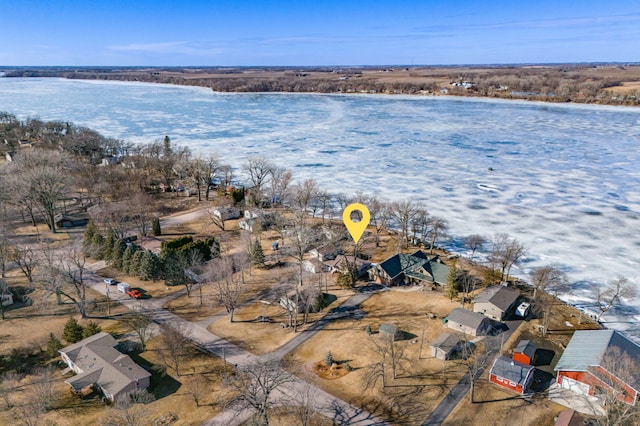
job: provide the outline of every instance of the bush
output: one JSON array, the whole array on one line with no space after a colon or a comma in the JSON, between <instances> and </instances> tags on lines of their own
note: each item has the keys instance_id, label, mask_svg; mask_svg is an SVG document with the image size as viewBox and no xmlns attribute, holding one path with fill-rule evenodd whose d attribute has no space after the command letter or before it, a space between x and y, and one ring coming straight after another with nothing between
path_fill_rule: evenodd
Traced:
<instances>
[{"instance_id":1,"label":"bush","mask_svg":"<svg viewBox=\"0 0 640 426\"><path fill-rule=\"evenodd\" d=\"M46 351L47 355L51 358L56 358L54 357L58 356L58 351L64 347L58 338L52 333L50 333L49 338L47 342L47 347Z\"/></svg>"},{"instance_id":2,"label":"bush","mask_svg":"<svg viewBox=\"0 0 640 426\"><path fill-rule=\"evenodd\" d=\"M159 218L158 219L157 217L152 219L152 235L156 236L160 236L161 234L161 228Z\"/></svg>"},{"instance_id":3,"label":"bush","mask_svg":"<svg viewBox=\"0 0 640 426\"><path fill-rule=\"evenodd\" d=\"M333 365L334 363L335 362L331 352L328 352L326 356L325 357L325 365L329 367Z\"/></svg>"},{"instance_id":4,"label":"bush","mask_svg":"<svg viewBox=\"0 0 640 426\"><path fill-rule=\"evenodd\" d=\"M75 343L83 339L83 327L77 322L75 318L71 317L65 324L63 332L63 339L70 343Z\"/></svg>"},{"instance_id":5,"label":"bush","mask_svg":"<svg viewBox=\"0 0 640 426\"><path fill-rule=\"evenodd\" d=\"M93 321L89 321L86 326L83 330L82 336L83 338L87 338L91 336L100 332L101 332L101 328L97 323Z\"/></svg>"}]
</instances>

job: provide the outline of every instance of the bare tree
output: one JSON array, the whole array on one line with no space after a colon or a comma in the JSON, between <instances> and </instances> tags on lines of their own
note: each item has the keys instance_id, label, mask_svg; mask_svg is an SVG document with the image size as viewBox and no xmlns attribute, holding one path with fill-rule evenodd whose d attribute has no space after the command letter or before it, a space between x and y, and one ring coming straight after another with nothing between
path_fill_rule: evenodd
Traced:
<instances>
[{"instance_id":1,"label":"bare tree","mask_svg":"<svg viewBox=\"0 0 640 426\"><path fill-rule=\"evenodd\" d=\"M163 361L166 366L175 372L177 376L180 376L180 369L188 352L191 343L186 335L186 330L182 323L172 324L164 323L160 325L160 331L161 345L160 354Z\"/></svg>"},{"instance_id":2,"label":"bare tree","mask_svg":"<svg viewBox=\"0 0 640 426\"><path fill-rule=\"evenodd\" d=\"M5 296L9 295L10 293L8 285L4 278L0 278L0 316L2 320L5 320L5 309L4 300Z\"/></svg>"},{"instance_id":3,"label":"bare tree","mask_svg":"<svg viewBox=\"0 0 640 426\"><path fill-rule=\"evenodd\" d=\"M107 409L101 420L101 426L143 426L151 424L149 410L146 405L154 399L152 394L144 393L142 400L134 395L126 395L118 399L112 407Z\"/></svg>"},{"instance_id":4,"label":"bare tree","mask_svg":"<svg viewBox=\"0 0 640 426\"><path fill-rule=\"evenodd\" d=\"M508 277L512 266L525 256L526 252L524 245L514 238L510 238L508 235L501 233L496 233L492 241L492 249L489 260L497 265L500 270L500 278L503 282Z\"/></svg>"},{"instance_id":5,"label":"bare tree","mask_svg":"<svg viewBox=\"0 0 640 426\"><path fill-rule=\"evenodd\" d=\"M556 292L560 289L565 287L567 283L567 275L556 266L552 265L548 265L546 266L538 267L531 271L530 276L531 284L534 288L533 299L534 303L537 302L542 293L546 293L548 291L554 291Z\"/></svg>"},{"instance_id":6,"label":"bare tree","mask_svg":"<svg viewBox=\"0 0 640 426\"><path fill-rule=\"evenodd\" d=\"M461 352L460 363L467 371L467 375L470 387L470 402L474 404L474 396L475 384L485 370L491 363L500 349L500 344L497 337L486 337L481 344L477 345L473 343L465 335L461 347Z\"/></svg>"},{"instance_id":7,"label":"bare tree","mask_svg":"<svg viewBox=\"0 0 640 426\"><path fill-rule=\"evenodd\" d=\"M409 227L413 219L417 213L417 210L415 205L410 199L399 201L394 201L389 205L391 217L400 230L399 248L402 247L406 248L408 244L409 231Z\"/></svg>"},{"instance_id":8,"label":"bare tree","mask_svg":"<svg viewBox=\"0 0 640 426\"><path fill-rule=\"evenodd\" d=\"M36 149L22 152L11 165L13 169L10 171L16 175L18 184L24 189L23 194L29 196L37 207L41 210L51 231L56 232L55 216L58 210L58 202L66 193L69 175L70 161L61 151L47 151Z\"/></svg>"},{"instance_id":9,"label":"bare tree","mask_svg":"<svg viewBox=\"0 0 640 426\"><path fill-rule=\"evenodd\" d=\"M215 295L219 303L223 305L229 315L229 322L233 322L234 311L239 307L242 296L245 290L244 280L236 274L240 271L241 266L240 261L237 255L228 255L209 261L207 274L213 282L213 287Z\"/></svg>"},{"instance_id":10,"label":"bare tree","mask_svg":"<svg viewBox=\"0 0 640 426\"><path fill-rule=\"evenodd\" d=\"M420 204L416 204L416 212L410 223L412 235L413 244L418 245L420 239L425 240L428 236L429 227L431 223L431 218L426 208Z\"/></svg>"},{"instance_id":11,"label":"bare tree","mask_svg":"<svg viewBox=\"0 0 640 426\"><path fill-rule=\"evenodd\" d=\"M263 188L269 181L273 173L274 167L275 167L271 161L263 156L251 156L247 158L247 162L244 166L243 169L248 175L253 187L250 191L253 203L257 206L262 199L263 193L262 195Z\"/></svg>"},{"instance_id":12,"label":"bare tree","mask_svg":"<svg viewBox=\"0 0 640 426\"><path fill-rule=\"evenodd\" d=\"M122 318L122 321L128 329L132 331L137 335L140 342L142 351L146 350L146 345L147 341L150 336L150 327L153 323L144 313L140 312L134 312Z\"/></svg>"},{"instance_id":13,"label":"bare tree","mask_svg":"<svg viewBox=\"0 0 640 426\"><path fill-rule=\"evenodd\" d=\"M210 393L210 384L208 380L202 375L198 374L191 377L187 380L185 386L188 393L190 395L197 407L199 407L203 397Z\"/></svg>"},{"instance_id":14,"label":"bare tree","mask_svg":"<svg viewBox=\"0 0 640 426\"><path fill-rule=\"evenodd\" d=\"M314 425L320 416L318 413L318 404L313 387L308 383L309 379L308 378L295 387L296 397L297 395L296 401L291 404L290 411L296 420L296 424L303 426L309 426Z\"/></svg>"},{"instance_id":15,"label":"bare tree","mask_svg":"<svg viewBox=\"0 0 640 426\"><path fill-rule=\"evenodd\" d=\"M430 240L430 253L433 254L433 251L436 240L447 232L448 228L448 224L447 220L441 217L437 216L431 216L428 221L430 228L428 233Z\"/></svg>"},{"instance_id":16,"label":"bare tree","mask_svg":"<svg viewBox=\"0 0 640 426\"><path fill-rule=\"evenodd\" d=\"M55 290L75 304L78 311L83 318L87 318L87 313L86 292L87 284L85 280L85 269L86 258L82 249L70 248L63 259L58 264L58 268L61 274L63 284Z\"/></svg>"},{"instance_id":17,"label":"bare tree","mask_svg":"<svg viewBox=\"0 0 640 426\"><path fill-rule=\"evenodd\" d=\"M463 242L466 247L471 250L470 261L473 261L474 256L476 251L482 247L486 243L486 239L483 235L473 234L464 238Z\"/></svg>"},{"instance_id":18,"label":"bare tree","mask_svg":"<svg viewBox=\"0 0 640 426\"><path fill-rule=\"evenodd\" d=\"M21 378L17 373L11 371L0 374L0 398L3 402L6 410L13 408L12 394L18 386Z\"/></svg>"},{"instance_id":19,"label":"bare tree","mask_svg":"<svg viewBox=\"0 0 640 426\"><path fill-rule=\"evenodd\" d=\"M395 380L398 375L398 370L406 359L403 348L398 346L395 341L395 336L379 332L377 336L372 336L369 341L369 345L375 354L375 361L367 366L367 373L365 376L365 388L369 388L373 386L381 379L383 389L387 386L386 378L387 374L386 368L390 365L392 378Z\"/></svg>"},{"instance_id":20,"label":"bare tree","mask_svg":"<svg viewBox=\"0 0 640 426\"><path fill-rule=\"evenodd\" d=\"M35 252L33 248L28 246L20 247L22 246L15 246L12 250L10 255L10 259L16 263L20 269L27 279L29 283L33 283L33 275L34 269L36 265L36 259Z\"/></svg>"},{"instance_id":21,"label":"bare tree","mask_svg":"<svg viewBox=\"0 0 640 426\"><path fill-rule=\"evenodd\" d=\"M53 367L44 367L36 370L34 375L31 378L29 388L30 400L39 412L45 412L54 407L57 401L57 400L54 388L55 380L53 376L54 372Z\"/></svg>"},{"instance_id":22,"label":"bare tree","mask_svg":"<svg viewBox=\"0 0 640 426\"><path fill-rule=\"evenodd\" d=\"M236 374L232 376L228 376L226 381L229 387L239 394L235 399L241 412L249 409L253 414L253 423L257 425L266 426L269 424L269 413L272 408L283 401L282 393L278 392L290 383L295 379L287 372L280 368L277 362L260 360L252 364L237 368Z\"/></svg>"},{"instance_id":23,"label":"bare tree","mask_svg":"<svg viewBox=\"0 0 640 426\"><path fill-rule=\"evenodd\" d=\"M634 297L636 293L635 289L629 281L625 278L619 277L608 285L604 290L599 286L596 287L596 307L598 311L596 322L600 321L601 317L615 306L621 302L621 298L630 298Z\"/></svg>"},{"instance_id":24,"label":"bare tree","mask_svg":"<svg viewBox=\"0 0 640 426\"><path fill-rule=\"evenodd\" d=\"M602 359L600 368L596 367L591 368L590 372L599 379L602 385L597 387L599 403L605 410L606 415L596 418L597 424L603 426L617 426L636 425L640 423L640 407L635 399L631 396L634 392L629 385L637 383L637 379L640 372L640 361L631 357L627 352L623 352L620 348L612 346L605 353Z\"/></svg>"},{"instance_id":25,"label":"bare tree","mask_svg":"<svg viewBox=\"0 0 640 426\"><path fill-rule=\"evenodd\" d=\"M274 167L272 174L270 194L270 203L278 205L285 205L290 192L290 186L292 179L292 171L279 167Z\"/></svg>"},{"instance_id":26,"label":"bare tree","mask_svg":"<svg viewBox=\"0 0 640 426\"><path fill-rule=\"evenodd\" d=\"M380 236L383 230L388 228L391 217L391 213L388 202L382 201L375 197L371 197L368 203L368 208L370 212L370 223L374 226L375 232L375 243L377 248L380 244Z\"/></svg>"}]
</instances>

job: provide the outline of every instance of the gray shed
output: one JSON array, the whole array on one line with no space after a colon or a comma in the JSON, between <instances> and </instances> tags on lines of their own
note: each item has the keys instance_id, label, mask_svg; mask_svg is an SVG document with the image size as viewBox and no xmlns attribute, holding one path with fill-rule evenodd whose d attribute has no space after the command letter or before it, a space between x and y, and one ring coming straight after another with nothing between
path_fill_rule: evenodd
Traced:
<instances>
[{"instance_id":1,"label":"gray shed","mask_svg":"<svg viewBox=\"0 0 640 426\"><path fill-rule=\"evenodd\" d=\"M467 335L476 336L486 335L492 326L490 320L482 314L477 313L461 308L454 308L445 319L445 325L447 328L461 332Z\"/></svg>"}]
</instances>

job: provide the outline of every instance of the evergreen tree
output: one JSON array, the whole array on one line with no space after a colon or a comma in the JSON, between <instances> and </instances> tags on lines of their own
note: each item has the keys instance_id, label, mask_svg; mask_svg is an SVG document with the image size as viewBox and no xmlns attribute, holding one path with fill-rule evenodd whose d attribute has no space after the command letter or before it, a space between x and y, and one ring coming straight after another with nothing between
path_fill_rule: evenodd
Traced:
<instances>
[{"instance_id":1,"label":"evergreen tree","mask_svg":"<svg viewBox=\"0 0 640 426\"><path fill-rule=\"evenodd\" d=\"M340 271L339 273L338 271L337 281L337 285L345 289L349 289L353 288L353 279L352 275L348 272L344 272Z\"/></svg>"},{"instance_id":2,"label":"evergreen tree","mask_svg":"<svg viewBox=\"0 0 640 426\"><path fill-rule=\"evenodd\" d=\"M97 227L93 221L89 221L86 228L83 239L83 246L84 252L86 256L91 256L91 250L94 236L98 233Z\"/></svg>"},{"instance_id":3,"label":"evergreen tree","mask_svg":"<svg viewBox=\"0 0 640 426\"><path fill-rule=\"evenodd\" d=\"M152 219L152 235L156 236L160 236L161 234L161 228L159 218L156 217Z\"/></svg>"},{"instance_id":4,"label":"evergreen tree","mask_svg":"<svg viewBox=\"0 0 640 426\"><path fill-rule=\"evenodd\" d=\"M447 279L447 288L446 293L448 297L452 300L458 296L458 271L454 264L453 266L450 267L449 272Z\"/></svg>"},{"instance_id":5,"label":"evergreen tree","mask_svg":"<svg viewBox=\"0 0 640 426\"><path fill-rule=\"evenodd\" d=\"M251 254L251 263L257 266L260 267L264 266L265 262L265 258L262 246L258 239L256 239L252 247Z\"/></svg>"},{"instance_id":6,"label":"evergreen tree","mask_svg":"<svg viewBox=\"0 0 640 426\"><path fill-rule=\"evenodd\" d=\"M132 259L136 250L136 249L134 244L130 244L125 250L122 256L122 262L121 269L125 274L129 274L129 270Z\"/></svg>"},{"instance_id":7,"label":"evergreen tree","mask_svg":"<svg viewBox=\"0 0 640 426\"><path fill-rule=\"evenodd\" d=\"M89 321L83 330L82 336L83 338L87 338L102 331L100 326L95 322L93 321Z\"/></svg>"},{"instance_id":8,"label":"evergreen tree","mask_svg":"<svg viewBox=\"0 0 640 426\"><path fill-rule=\"evenodd\" d=\"M105 238L101 234L97 233L93 235L91 246L90 249L91 257L97 260L101 260L104 259L104 254Z\"/></svg>"},{"instance_id":9,"label":"evergreen tree","mask_svg":"<svg viewBox=\"0 0 640 426\"><path fill-rule=\"evenodd\" d=\"M109 261L110 261L112 253L113 248L115 244L115 239L113 234L114 233L110 231L107 235L104 242L103 246L102 255L102 259Z\"/></svg>"},{"instance_id":10,"label":"evergreen tree","mask_svg":"<svg viewBox=\"0 0 640 426\"><path fill-rule=\"evenodd\" d=\"M77 322L75 318L71 317L65 324L63 332L63 337L67 342L71 343L75 343L83 339L83 327Z\"/></svg>"},{"instance_id":11,"label":"evergreen tree","mask_svg":"<svg viewBox=\"0 0 640 426\"><path fill-rule=\"evenodd\" d=\"M140 276L140 267L144 253L144 251L140 250L136 250L133 254L130 262L128 266L127 273L130 276Z\"/></svg>"},{"instance_id":12,"label":"evergreen tree","mask_svg":"<svg viewBox=\"0 0 640 426\"><path fill-rule=\"evenodd\" d=\"M154 280L160 277L161 265L158 256L150 250L145 250L142 256L140 262L139 271L139 277L143 280Z\"/></svg>"},{"instance_id":13,"label":"evergreen tree","mask_svg":"<svg viewBox=\"0 0 640 426\"><path fill-rule=\"evenodd\" d=\"M120 270L122 269L123 257L124 253L127 248L126 242L122 239L118 239L114 244L111 253L110 261L111 265Z\"/></svg>"},{"instance_id":14,"label":"evergreen tree","mask_svg":"<svg viewBox=\"0 0 640 426\"><path fill-rule=\"evenodd\" d=\"M46 351L48 356L51 358L58 356L58 351L64 347L58 338L52 333L50 333L49 338L47 343L47 347Z\"/></svg>"}]
</instances>

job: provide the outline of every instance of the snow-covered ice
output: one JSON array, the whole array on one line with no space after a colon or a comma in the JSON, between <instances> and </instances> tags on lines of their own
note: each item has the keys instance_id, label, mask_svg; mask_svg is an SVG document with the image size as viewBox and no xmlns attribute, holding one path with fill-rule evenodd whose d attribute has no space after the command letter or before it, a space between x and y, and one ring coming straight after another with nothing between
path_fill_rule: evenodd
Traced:
<instances>
[{"instance_id":1,"label":"snow-covered ice","mask_svg":"<svg viewBox=\"0 0 640 426\"><path fill-rule=\"evenodd\" d=\"M221 94L202 88L161 85L49 79L0 79L0 110L16 114L19 118L38 117L44 120L62 120L97 129L102 134L136 143L155 141L169 135L174 143L188 146L195 152L217 151L224 160L239 168L247 154L265 154L280 165L292 169L298 179L313 178L329 191L374 193L388 199L414 198L423 201L432 213L447 217L453 235L506 233L526 243L529 255L515 272L524 276L534 267L553 263L565 268L575 286L563 299L588 309L592 307L594 286L602 285L622 275L639 286L640 232L640 109L443 97L282 94ZM640 301L636 298L604 318L613 327L627 329L639 336Z\"/></svg>"}]
</instances>

